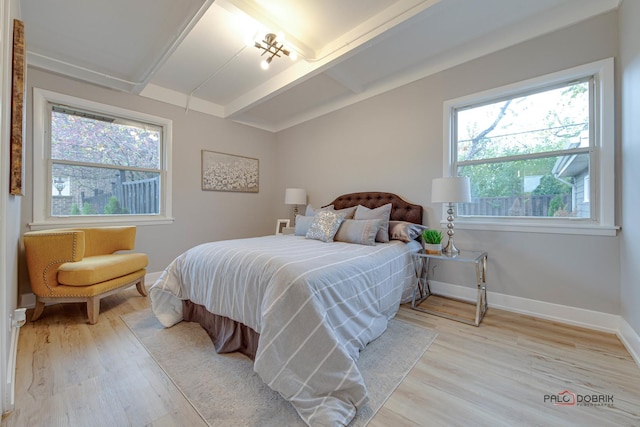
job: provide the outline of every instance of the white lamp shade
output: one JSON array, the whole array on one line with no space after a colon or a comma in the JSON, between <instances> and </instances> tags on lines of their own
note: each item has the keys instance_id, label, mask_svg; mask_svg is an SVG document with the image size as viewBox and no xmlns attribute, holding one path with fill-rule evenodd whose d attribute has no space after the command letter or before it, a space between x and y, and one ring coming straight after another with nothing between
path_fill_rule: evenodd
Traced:
<instances>
[{"instance_id":1,"label":"white lamp shade","mask_svg":"<svg viewBox=\"0 0 640 427\"><path fill-rule=\"evenodd\" d=\"M431 201L435 203L439 202L443 203L464 202L471 202L470 185L470 181L468 177L444 177L442 178L437 178L432 180L432 194Z\"/></svg>"},{"instance_id":2,"label":"white lamp shade","mask_svg":"<svg viewBox=\"0 0 640 427\"><path fill-rule=\"evenodd\" d=\"M285 204L294 205L305 205L307 197L306 190L299 188L287 188L285 192Z\"/></svg>"}]
</instances>

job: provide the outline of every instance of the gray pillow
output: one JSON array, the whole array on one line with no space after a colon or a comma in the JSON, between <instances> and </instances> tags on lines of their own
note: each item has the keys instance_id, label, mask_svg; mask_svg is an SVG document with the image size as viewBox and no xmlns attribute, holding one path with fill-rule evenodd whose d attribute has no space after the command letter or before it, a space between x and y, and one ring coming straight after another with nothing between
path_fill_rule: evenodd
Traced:
<instances>
[{"instance_id":1,"label":"gray pillow","mask_svg":"<svg viewBox=\"0 0 640 427\"><path fill-rule=\"evenodd\" d=\"M310 216L296 215L295 224L295 236L305 236L315 216Z\"/></svg>"},{"instance_id":2,"label":"gray pillow","mask_svg":"<svg viewBox=\"0 0 640 427\"><path fill-rule=\"evenodd\" d=\"M376 241L379 242L385 243L389 242L389 220L392 207L392 203L387 204L374 209L370 209L358 204L354 217L355 220L372 219L381 219L382 221L376 237Z\"/></svg>"},{"instance_id":3,"label":"gray pillow","mask_svg":"<svg viewBox=\"0 0 640 427\"><path fill-rule=\"evenodd\" d=\"M306 234L306 238L318 240L325 242L331 242L333 239L340 225L344 219L344 214L338 213L331 211L319 211L314 217L309 229Z\"/></svg>"},{"instance_id":4,"label":"gray pillow","mask_svg":"<svg viewBox=\"0 0 640 427\"><path fill-rule=\"evenodd\" d=\"M422 231L428 228L427 226L412 223L403 221L397 221L389 220L389 236L390 240L399 240L405 242L409 242L416 239L421 235Z\"/></svg>"},{"instance_id":5,"label":"gray pillow","mask_svg":"<svg viewBox=\"0 0 640 427\"><path fill-rule=\"evenodd\" d=\"M330 205L322 208L315 208L310 204L309 203L306 207L305 216L311 216L313 217L317 212L329 210L334 210L334 205Z\"/></svg>"},{"instance_id":6,"label":"gray pillow","mask_svg":"<svg viewBox=\"0 0 640 427\"><path fill-rule=\"evenodd\" d=\"M314 216L317 212L324 211L334 211L338 213L345 213L345 219L353 219L357 206L341 209L339 210L335 210L334 205L330 205L320 208L315 208L310 204L308 204L305 211L305 216Z\"/></svg>"},{"instance_id":7,"label":"gray pillow","mask_svg":"<svg viewBox=\"0 0 640 427\"><path fill-rule=\"evenodd\" d=\"M334 212L339 213L344 213L345 215L345 219L353 219L357 206L353 206L355 207L350 207L338 210L334 210ZM331 205L332 207L332 211L333 209L333 205Z\"/></svg>"},{"instance_id":8,"label":"gray pillow","mask_svg":"<svg viewBox=\"0 0 640 427\"><path fill-rule=\"evenodd\" d=\"M375 238L382 222L382 219L364 220L359 220L345 219L341 224L334 238L335 242L336 241L366 245L375 245Z\"/></svg>"}]
</instances>

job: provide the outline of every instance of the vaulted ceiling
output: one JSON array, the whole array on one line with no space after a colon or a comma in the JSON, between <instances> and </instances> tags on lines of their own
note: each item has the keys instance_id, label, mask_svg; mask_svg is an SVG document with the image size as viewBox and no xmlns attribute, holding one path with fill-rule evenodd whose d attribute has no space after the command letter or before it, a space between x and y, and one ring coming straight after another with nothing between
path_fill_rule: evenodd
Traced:
<instances>
[{"instance_id":1,"label":"vaulted ceiling","mask_svg":"<svg viewBox=\"0 0 640 427\"><path fill-rule=\"evenodd\" d=\"M126 91L272 131L278 131L453 66L617 8L621 0L332 0L311 1L291 0L54 0L21 0L21 11L25 27L28 65L118 90ZM275 57L266 71L259 64L267 55L252 44L270 32L285 36L285 46L299 57L294 61L285 56Z\"/></svg>"}]
</instances>

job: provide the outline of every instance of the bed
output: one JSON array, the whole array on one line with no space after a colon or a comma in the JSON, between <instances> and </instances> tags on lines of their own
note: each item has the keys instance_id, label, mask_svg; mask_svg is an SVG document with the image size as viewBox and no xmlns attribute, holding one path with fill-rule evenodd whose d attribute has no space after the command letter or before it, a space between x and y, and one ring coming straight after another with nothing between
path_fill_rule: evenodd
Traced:
<instances>
[{"instance_id":1,"label":"bed","mask_svg":"<svg viewBox=\"0 0 640 427\"><path fill-rule=\"evenodd\" d=\"M341 241L325 241L308 238L309 234L288 236L279 235L205 243L188 250L174 260L149 290L153 313L166 328L183 320L199 322L210 336L218 353L240 351L254 360L254 370L266 384L290 401L302 419L310 426L347 425L367 398L366 388L356 364L360 351L370 342L382 334L402 303L410 297L416 274L410 253L421 248L415 238L422 226L422 207L408 202L391 193L368 192L341 195L323 209L337 213L354 211L375 214L390 207L389 224L395 228L388 243L358 244ZM300 218L299 225L310 218ZM406 230L412 230L408 239Z\"/></svg>"}]
</instances>

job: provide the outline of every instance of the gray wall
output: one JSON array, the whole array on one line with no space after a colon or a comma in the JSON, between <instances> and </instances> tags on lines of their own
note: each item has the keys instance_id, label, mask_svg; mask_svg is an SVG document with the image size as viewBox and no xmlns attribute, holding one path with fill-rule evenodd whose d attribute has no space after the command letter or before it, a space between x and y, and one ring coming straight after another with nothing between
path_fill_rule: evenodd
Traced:
<instances>
[{"instance_id":1,"label":"gray wall","mask_svg":"<svg viewBox=\"0 0 640 427\"><path fill-rule=\"evenodd\" d=\"M163 117L173 119L173 181L173 215L176 221L170 225L138 226L136 249L149 254L150 262L148 272L160 271L184 250L202 242L262 235L273 233L276 219L273 200L285 197L280 192L276 195L275 188L276 154L274 134L193 111L185 113L184 109L131 94L110 90L29 68L28 73L28 94L27 141L32 141L32 88L36 87ZM260 191L256 194L201 191L201 149L217 151L251 157L259 159ZM23 198L22 230L27 232L27 225L32 219L32 153L28 150L26 166L27 185L26 192L27 196ZM26 277L26 270L22 264L20 294L30 292Z\"/></svg>"},{"instance_id":2,"label":"gray wall","mask_svg":"<svg viewBox=\"0 0 640 427\"><path fill-rule=\"evenodd\" d=\"M442 176L443 140L443 101L617 55L618 51L617 12L612 12L461 65L308 122L278 133L278 156L287 166L279 170L278 187L297 186L308 189L309 202L315 205L327 203L340 194L356 191L387 191L396 193L408 200L427 207L425 223L432 227L440 227L441 206L430 203L430 183L433 178ZM487 250L489 254L488 281L490 291L508 295L615 314L620 313L620 264L619 237L605 237L550 234L458 230L455 243L462 248ZM473 277L444 265L437 269L435 279L456 284L473 283Z\"/></svg>"},{"instance_id":3,"label":"gray wall","mask_svg":"<svg viewBox=\"0 0 640 427\"><path fill-rule=\"evenodd\" d=\"M622 169L622 221L621 248L621 315L640 336L640 245L640 224L638 220L640 209L640 193L638 187L640 180L640 169L637 164L640 157L640 29L637 22L640 15L640 2L626 0L619 11L620 21L620 40L621 88L621 137L624 156L620 156Z\"/></svg>"}]
</instances>

